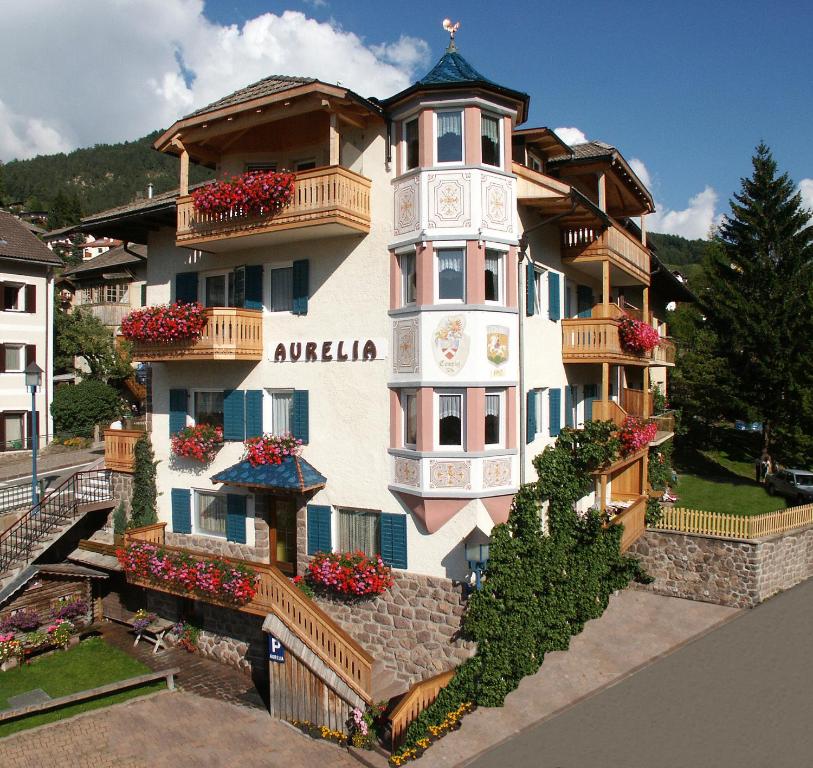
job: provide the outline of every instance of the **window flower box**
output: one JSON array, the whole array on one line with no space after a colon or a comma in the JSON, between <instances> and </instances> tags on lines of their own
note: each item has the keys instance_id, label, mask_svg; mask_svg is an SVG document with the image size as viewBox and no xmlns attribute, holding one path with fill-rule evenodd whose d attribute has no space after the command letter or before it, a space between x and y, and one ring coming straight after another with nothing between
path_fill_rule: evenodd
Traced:
<instances>
[{"instance_id":1,"label":"window flower box","mask_svg":"<svg viewBox=\"0 0 813 768\"><path fill-rule=\"evenodd\" d=\"M645 448L655 438L657 431L657 425L651 421L642 421L632 416L628 416L618 433L618 436L621 442L621 452L623 456L629 455Z\"/></svg>"},{"instance_id":2,"label":"window flower box","mask_svg":"<svg viewBox=\"0 0 813 768\"><path fill-rule=\"evenodd\" d=\"M383 561L380 555L369 557L361 551L341 553L317 553L309 563L303 580L318 592L331 593L341 597L360 597L382 594L393 585L391 570ZM298 576L294 579L294 583L300 583L304 577Z\"/></svg>"},{"instance_id":3,"label":"window flower box","mask_svg":"<svg viewBox=\"0 0 813 768\"><path fill-rule=\"evenodd\" d=\"M248 462L253 466L268 464L281 464L285 457L298 455L301 449L302 441L289 434L279 436L265 434L261 436L246 440L244 444L244 453L243 460Z\"/></svg>"},{"instance_id":4,"label":"window flower box","mask_svg":"<svg viewBox=\"0 0 813 768\"><path fill-rule=\"evenodd\" d=\"M156 344L170 344L183 341L195 341L201 337L206 321L203 307L199 302L190 303L176 302L169 305L160 305L134 310L121 321L121 333L127 341Z\"/></svg>"},{"instance_id":5,"label":"window flower box","mask_svg":"<svg viewBox=\"0 0 813 768\"><path fill-rule=\"evenodd\" d=\"M660 337L658 331L650 325L626 315L619 321L619 336L622 347L628 352L639 355L648 354L660 344Z\"/></svg>"},{"instance_id":6,"label":"window flower box","mask_svg":"<svg viewBox=\"0 0 813 768\"><path fill-rule=\"evenodd\" d=\"M220 181L205 185L193 192L192 199L195 210L202 213L227 215L235 213L245 216L267 216L272 215L291 203L293 197L295 174L287 172L263 171L250 171L234 177L229 181Z\"/></svg>"},{"instance_id":7,"label":"window flower box","mask_svg":"<svg viewBox=\"0 0 813 768\"><path fill-rule=\"evenodd\" d=\"M203 463L212 461L223 442L223 428L204 424L183 428L171 437L171 447L174 455L181 458L188 458Z\"/></svg>"}]
</instances>

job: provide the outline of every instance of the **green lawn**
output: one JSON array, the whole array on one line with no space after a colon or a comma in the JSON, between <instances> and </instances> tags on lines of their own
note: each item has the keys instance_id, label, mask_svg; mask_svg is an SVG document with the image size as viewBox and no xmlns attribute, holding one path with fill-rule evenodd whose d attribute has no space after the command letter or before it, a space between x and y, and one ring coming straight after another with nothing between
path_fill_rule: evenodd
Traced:
<instances>
[{"instance_id":1,"label":"green lawn","mask_svg":"<svg viewBox=\"0 0 813 768\"><path fill-rule=\"evenodd\" d=\"M58 652L34 661L28 666L22 666L0 674L0 708L9 708L8 698L39 688L55 698L150 672L146 665L115 648L109 647L101 637L93 637L83 641L76 647L64 652ZM0 725L0 737L25 729L73 716L81 712L102 707L162 689L166 684L161 680L152 684L57 710L5 723Z\"/></svg>"}]
</instances>

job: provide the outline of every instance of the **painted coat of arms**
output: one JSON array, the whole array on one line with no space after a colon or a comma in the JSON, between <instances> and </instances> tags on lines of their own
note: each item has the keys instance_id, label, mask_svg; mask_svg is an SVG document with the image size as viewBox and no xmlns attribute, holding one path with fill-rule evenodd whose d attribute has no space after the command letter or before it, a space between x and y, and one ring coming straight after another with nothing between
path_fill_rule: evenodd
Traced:
<instances>
[{"instance_id":1,"label":"painted coat of arms","mask_svg":"<svg viewBox=\"0 0 813 768\"><path fill-rule=\"evenodd\" d=\"M504 326L487 326L486 330L487 334L487 358L494 366L499 367L506 363L509 357L509 328Z\"/></svg>"},{"instance_id":2,"label":"painted coat of arms","mask_svg":"<svg viewBox=\"0 0 813 768\"><path fill-rule=\"evenodd\" d=\"M447 375L454 376L462 369L468 357L470 338L465 332L465 320L463 316L446 316L437 326L433 335L433 349L435 358L438 365Z\"/></svg>"}]
</instances>

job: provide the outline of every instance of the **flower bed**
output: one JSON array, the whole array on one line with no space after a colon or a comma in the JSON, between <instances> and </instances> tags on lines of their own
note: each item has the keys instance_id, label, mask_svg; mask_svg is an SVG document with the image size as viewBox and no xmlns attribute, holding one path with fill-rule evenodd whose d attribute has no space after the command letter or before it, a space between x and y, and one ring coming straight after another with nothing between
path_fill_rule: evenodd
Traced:
<instances>
[{"instance_id":1,"label":"flower bed","mask_svg":"<svg viewBox=\"0 0 813 768\"><path fill-rule=\"evenodd\" d=\"M19 658L23 653L23 645L21 641L15 638L13 633L0 634L0 663L4 663L12 659Z\"/></svg>"},{"instance_id":2,"label":"flower bed","mask_svg":"<svg viewBox=\"0 0 813 768\"><path fill-rule=\"evenodd\" d=\"M255 583L258 575L246 566L215 558L194 557L180 552L168 551L150 543L138 542L116 551L116 555L124 570L126 575L164 587L172 591L204 597L239 606L250 602L256 594Z\"/></svg>"},{"instance_id":3,"label":"flower bed","mask_svg":"<svg viewBox=\"0 0 813 768\"><path fill-rule=\"evenodd\" d=\"M623 427L619 430L618 435L621 442L621 453L625 456L636 452L648 446L650 442L654 439L657 433L657 427L655 423L651 421L642 421L632 416L628 416L625 421Z\"/></svg>"},{"instance_id":4,"label":"flower bed","mask_svg":"<svg viewBox=\"0 0 813 768\"><path fill-rule=\"evenodd\" d=\"M621 344L625 350L634 354L646 354L659 345L660 339L658 331L650 325L642 321L637 320L627 315L620 320L619 333Z\"/></svg>"},{"instance_id":5,"label":"flower bed","mask_svg":"<svg viewBox=\"0 0 813 768\"><path fill-rule=\"evenodd\" d=\"M212 461L223 442L223 429L205 424L190 427L186 427L175 434L171 438L171 446L173 454L178 457L193 459L202 463L206 463Z\"/></svg>"},{"instance_id":6,"label":"flower bed","mask_svg":"<svg viewBox=\"0 0 813 768\"><path fill-rule=\"evenodd\" d=\"M394 766L400 766L407 762L420 758L433 742L441 738L449 732L460 728L460 721L463 716L473 711L474 707L473 703L467 702L462 704L454 710L446 713L442 720L436 724L427 726L427 735L423 738L417 739L414 746L404 748L400 751L392 754L389 759L390 764Z\"/></svg>"},{"instance_id":7,"label":"flower bed","mask_svg":"<svg viewBox=\"0 0 813 768\"><path fill-rule=\"evenodd\" d=\"M194 191L192 195L193 206L197 212L213 214L222 214L238 212L243 215L251 215L260 216L273 214L290 204L293 197L295 174L287 172L263 171L250 171L234 177L229 181L221 181L208 184Z\"/></svg>"},{"instance_id":8,"label":"flower bed","mask_svg":"<svg viewBox=\"0 0 813 768\"><path fill-rule=\"evenodd\" d=\"M56 620L74 620L87 614L89 610L89 605L83 598L77 598L72 600L60 599L55 607L51 610L51 617Z\"/></svg>"},{"instance_id":9,"label":"flower bed","mask_svg":"<svg viewBox=\"0 0 813 768\"><path fill-rule=\"evenodd\" d=\"M253 467L265 464L281 464L284 457L297 455L301 449L302 441L289 434L279 436L265 434L259 437L249 439L245 441L243 460L249 461Z\"/></svg>"},{"instance_id":10,"label":"flower bed","mask_svg":"<svg viewBox=\"0 0 813 768\"><path fill-rule=\"evenodd\" d=\"M160 305L134 310L122 320L121 327L122 336L129 341L146 343L169 344L200 339L206 320L203 306L198 302L190 303L176 302L168 305Z\"/></svg>"},{"instance_id":11,"label":"flower bed","mask_svg":"<svg viewBox=\"0 0 813 768\"><path fill-rule=\"evenodd\" d=\"M315 590L328 592L344 597L357 597L382 594L393 585L391 570L383 561L380 555L372 558L359 551L351 553L317 553L308 564L304 579ZM299 584L303 579L302 575L294 578L294 583Z\"/></svg>"},{"instance_id":12,"label":"flower bed","mask_svg":"<svg viewBox=\"0 0 813 768\"><path fill-rule=\"evenodd\" d=\"M320 726L308 720L290 720L291 724L305 734L315 739L320 739L330 741L342 746L346 746L348 741L347 735L341 731L336 730L325 726Z\"/></svg>"}]
</instances>

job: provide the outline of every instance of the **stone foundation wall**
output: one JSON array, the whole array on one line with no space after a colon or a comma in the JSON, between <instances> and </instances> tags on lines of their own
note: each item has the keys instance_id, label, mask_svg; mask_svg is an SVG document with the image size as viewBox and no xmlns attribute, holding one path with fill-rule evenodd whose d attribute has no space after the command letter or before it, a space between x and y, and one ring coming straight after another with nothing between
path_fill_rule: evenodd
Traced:
<instances>
[{"instance_id":1,"label":"stone foundation wall","mask_svg":"<svg viewBox=\"0 0 813 768\"><path fill-rule=\"evenodd\" d=\"M457 639L465 605L464 586L458 582L394 570L395 585L387 592L375 598L354 603L319 598L317 602L336 622L379 661L392 670L398 679L408 684L452 668L474 654L475 644Z\"/></svg>"},{"instance_id":2,"label":"stone foundation wall","mask_svg":"<svg viewBox=\"0 0 813 768\"><path fill-rule=\"evenodd\" d=\"M637 557L654 582L641 588L667 595L741 608L755 606L778 592L796 585L813 575L813 527L754 541L729 539L659 530L650 530L630 548L629 553Z\"/></svg>"},{"instance_id":3,"label":"stone foundation wall","mask_svg":"<svg viewBox=\"0 0 813 768\"><path fill-rule=\"evenodd\" d=\"M111 471L110 485L114 504L107 517L104 525L90 536L91 540L110 544L114 543L114 524L113 519L114 513L120 502L124 502L127 520L131 514L131 504L134 487L133 475L128 473Z\"/></svg>"},{"instance_id":4,"label":"stone foundation wall","mask_svg":"<svg viewBox=\"0 0 813 768\"><path fill-rule=\"evenodd\" d=\"M267 521L259 517L254 517L255 546L230 542L223 538L202 535L175 533L169 530L165 530L165 543L170 546L180 547L190 551L224 557L268 563L270 558L269 537L269 527Z\"/></svg>"}]
</instances>

